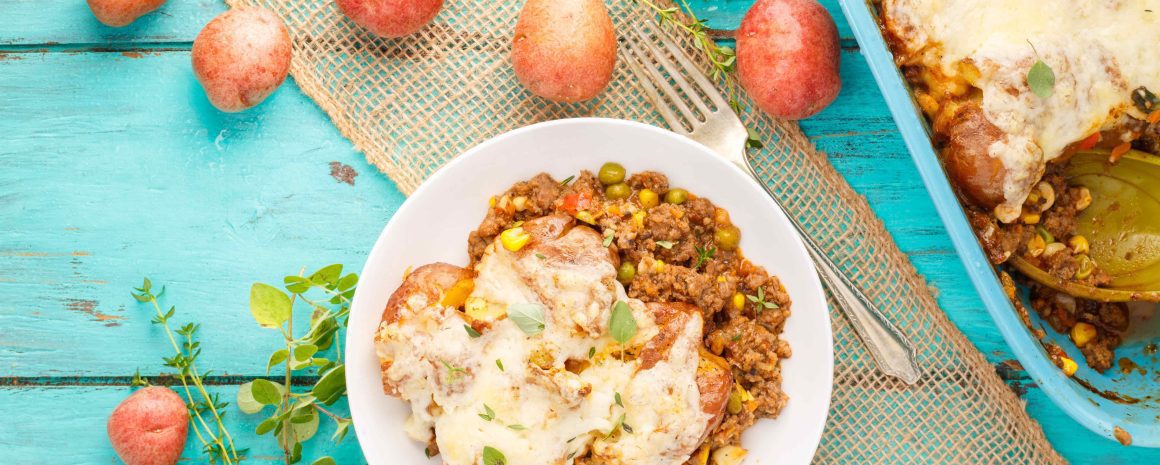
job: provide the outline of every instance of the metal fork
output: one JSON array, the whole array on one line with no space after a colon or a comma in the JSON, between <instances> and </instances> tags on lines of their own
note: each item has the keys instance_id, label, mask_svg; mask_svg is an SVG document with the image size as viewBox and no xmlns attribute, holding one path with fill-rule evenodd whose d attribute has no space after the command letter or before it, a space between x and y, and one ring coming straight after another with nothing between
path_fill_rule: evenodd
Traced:
<instances>
[{"instance_id":1,"label":"metal fork","mask_svg":"<svg viewBox=\"0 0 1160 465\"><path fill-rule=\"evenodd\" d=\"M777 205L784 211L774 192L758 177L746 154L747 130L724 98L684 53L660 33L655 39L637 24L627 37L628 63L659 112L673 131L701 143L738 167L764 188ZM917 383L921 375L911 343L854 284L847 276L843 275L818 245L807 234L795 218L787 214L814 261L818 272L856 332L871 354L880 370L909 384Z\"/></svg>"}]
</instances>

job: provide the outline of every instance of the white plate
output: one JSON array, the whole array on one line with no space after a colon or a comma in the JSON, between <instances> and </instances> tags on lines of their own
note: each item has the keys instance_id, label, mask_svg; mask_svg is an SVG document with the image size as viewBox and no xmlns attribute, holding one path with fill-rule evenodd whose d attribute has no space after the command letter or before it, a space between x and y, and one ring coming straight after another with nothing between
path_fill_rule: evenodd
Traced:
<instances>
[{"instance_id":1,"label":"white plate","mask_svg":"<svg viewBox=\"0 0 1160 465\"><path fill-rule=\"evenodd\" d=\"M398 210L379 237L365 265L352 307L346 350L349 403L359 441L369 465L438 464L439 458L426 459L422 445L410 440L401 429L410 407L382 393L379 366L373 347L373 336L388 298L398 286L405 268L440 261L461 265L467 264L467 236L485 216L488 198L507 189L512 184L546 171L559 180L585 169L595 171L606 161L620 162L630 173L653 169L668 175L671 185L683 187L728 210L742 233L742 247L747 258L781 279L794 303L783 336L791 345L794 355L783 362L783 388L791 400L776 420L761 420L743 435L743 446L751 451L745 464L805 465L810 462L824 429L832 388L832 333L823 291L810 259L785 215L754 181L701 145L666 130L630 121L586 118L554 121L533 125L498 136L462 154L432 176Z\"/></svg>"}]
</instances>

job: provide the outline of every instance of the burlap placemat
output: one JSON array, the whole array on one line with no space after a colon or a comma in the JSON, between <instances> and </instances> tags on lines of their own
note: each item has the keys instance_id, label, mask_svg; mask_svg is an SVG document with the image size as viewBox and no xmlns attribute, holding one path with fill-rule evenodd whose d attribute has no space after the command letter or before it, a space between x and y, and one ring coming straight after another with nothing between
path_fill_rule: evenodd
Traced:
<instances>
[{"instance_id":1,"label":"burlap placemat","mask_svg":"<svg viewBox=\"0 0 1160 465\"><path fill-rule=\"evenodd\" d=\"M795 125L755 113L742 117L766 144L763 150L751 152L760 174L780 195L790 214L798 217L816 240L914 342L925 377L914 387L880 374L843 316L831 305L835 344L835 383L828 425L814 463L828 464L1064 463L1019 401L984 358L945 317L923 281L861 196L855 193ZM576 116L600 116L632 119L665 127L621 58L613 82L599 98L582 104L564 105L550 103L526 93L516 79L509 62L511 35L521 2L496 0L448 0L435 22L414 35L398 40L377 39L341 16L331 0L226 0L232 5L263 5L279 13L289 25L294 43L293 75L299 87L329 115L343 134L406 193L411 192L434 170L459 153L492 136L536 122ZM635 21L654 21L649 9L630 0L613 0L609 6L619 32ZM669 34L693 56L701 57L685 34Z\"/></svg>"}]
</instances>

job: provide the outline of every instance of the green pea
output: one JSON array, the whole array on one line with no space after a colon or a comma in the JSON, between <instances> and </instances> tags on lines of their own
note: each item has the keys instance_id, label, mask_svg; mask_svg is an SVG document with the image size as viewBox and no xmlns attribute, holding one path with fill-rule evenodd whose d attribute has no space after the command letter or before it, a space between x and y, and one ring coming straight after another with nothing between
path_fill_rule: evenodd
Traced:
<instances>
[{"instance_id":1,"label":"green pea","mask_svg":"<svg viewBox=\"0 0 1160 465\"><path fill-rule=\"evenodd\" d=\"M740 233L739 229L731 225L718 228L714 233L714 240L718 249L726 251L732 251L737 249L740 241Z\"/></svg>"},{"instance_id":2,"label":"green pea","mask_svg":"<svg viewBox=\"0 0 1160 465\"><path fill-rule=\"evenodd\" d=\"M624 181L626 174L625 168L620 164L612 162L608 162L601 167L598 173L598 178L601 183L606 186L622 183Z\"/></svg>"},{"instance_id":3,"label":"green pea","mask_svg":"<svg viewBox=\"0 0 1160 465\"><path fill-rule=\"evenodd\" d=\"M632 281L635 276L636 270L634 265L631 262L623 261L619 267L617 273L617 280L623 284L627 284Z\"/></svg>"},{"instance_id":4,"label":"green pea","mask_svg":"<svg viewBox=\"0 0 1160 465\"><path fill-rule=\"evenodd\" d=\"M605 190L605 194L606 198L614 200L628 198L632 193L632 189L624 182L610 185Z\"/></svg>"},{"instance_id":5,"label":"green pea","mask_svg":"<svg viewBox=\"0 0 1160 465\"><path fill-rule=\"evenodd\" d=\"M665 195L664 199L666 203L674 204L677 205L682 204L688 200L688 192L683 189L670 189Z\"/></svg>"}]
</instances>

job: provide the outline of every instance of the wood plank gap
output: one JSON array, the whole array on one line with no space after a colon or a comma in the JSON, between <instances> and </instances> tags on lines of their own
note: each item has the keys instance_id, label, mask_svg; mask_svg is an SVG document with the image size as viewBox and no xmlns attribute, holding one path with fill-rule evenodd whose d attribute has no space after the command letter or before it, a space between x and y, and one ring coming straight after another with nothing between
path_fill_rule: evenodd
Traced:
<instances>
[{"instance_id":1,"label":"wood plank gap","mask_svg":"<svg viewBox=\"0 0 1160 465\"><path fill-rule=\"evenodd\" d=\"M38 387L128 386L132 383L133 376L16 376L14 377L0 377L0 389ZM282 374L274 374L270 376L225 375L214 375L203 378L203 385L216 385L225 386L242 384L261 378L282 381ZM170 386L180 383L175 377L168 375L143 376L151 385ZM320 377L316 375L294 375L292 386L313 386Z\"/></svg>"},{"instance_id":2,"label":"wood plank gap","mask_svg":"<svg viewBox=\"0 0 1160 465\"><path fill-rule=\"evenodd\" d=\"M187 42L139 42L122 44L112 43L86 43L64 44L57 43L39 44L0 44L0 54L31 53L115 53L134 52L148 53L163 52L188 52L192 46L192 41Z\"/></svg>"}]
</instances>

